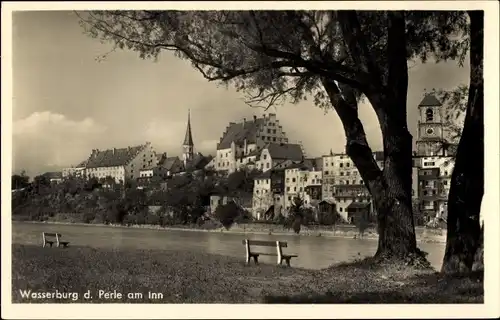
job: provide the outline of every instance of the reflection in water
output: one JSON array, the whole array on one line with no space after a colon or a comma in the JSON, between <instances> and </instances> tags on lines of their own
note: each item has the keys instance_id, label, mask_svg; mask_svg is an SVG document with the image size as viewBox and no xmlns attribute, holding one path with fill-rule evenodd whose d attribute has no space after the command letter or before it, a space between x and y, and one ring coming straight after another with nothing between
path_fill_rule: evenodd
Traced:
<instances>
[{"instance_id":1,"label":"reflection in water","mask_svg":"<svg viewBox=\"0 0 500 320\"><path fill-rule=\"evenodd\" d=\"M65 240L70 241L71 245L114 248L119 249L124 248L178 250L184 250L231 256L244 259L245 251L241 241L246 238L250 239L274 241L279 240L288 242L288 247L283 251L294 254L298 254L299 257L292 260L292 266L314 269L324 268L336 263L349 261L373 255L377 248L377 241L370 240L289 235L252 235L181 231L153 230L142 229L69 225L35 224L15 222L13 226L13 243L32 244L41 245L41 232L57 232L62 234ZM430 254L426 257L436 269L440 268L445 248L444 244L432 243L420 243L419 247ZM259 260L265 263L275 263L275 257L264 256ZM259 252L272 252L275 248L269 247L267 248L259 248Z\"/></svg>"}]
</instances>

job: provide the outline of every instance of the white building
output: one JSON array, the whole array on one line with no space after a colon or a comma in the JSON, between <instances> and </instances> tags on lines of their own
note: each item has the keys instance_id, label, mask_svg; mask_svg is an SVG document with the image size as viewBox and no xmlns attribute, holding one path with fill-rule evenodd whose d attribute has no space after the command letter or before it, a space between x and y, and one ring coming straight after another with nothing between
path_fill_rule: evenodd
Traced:
<instances>
[{"instance_id":1,"label":"white building","mask_svg":"<svg viewBox=\"0 0 500 320\"><path fill-rule=\"evenodd\" d=\"M264 172L273 168L277 169L281 168L285 168L293 164L302 162L304 160L304 156L303 151L301 145L297 144L277 143L267 143L262 149L259 159L256 164L257 168Z\"/></svg>"},{"instance_id":2,"label":"white building","mask_svg":"<svg viewBox=\"0 0 500 320\"><path fill-rule=\"evenodd\" d=\"M122 183L128 180L133 180L139 178L141 174L141 170L150 169L156 166L157 159L150 142L146 142L146 144L138 146L117 149L117 148L101 151L97 149L92 150L92 153L87 161L86 167L85 171L87 178L94 177L99 179L109 177L115 178L116 183Z\"/></svg>"},{"instance_id":3,"label":"white building","mask_svg":"<svg viewBox=\"0 0 500 320\"><path fill-rule=\"evenodd\" d=\"M292 165L285 169L285 184L284 205L287 211L293 206L294 200L297 197L301 198L304 202L303 203L304 207L315 207L317 203L321 198L322 171L309 167L303 163L301 164Z\"/></svg>"},{"instance_id":4,"label":"white building","mask_svg":"<svg viewBox=\"0 0 500 320\"><path fill-rule=\"evenodd\" d=\"M214 164L215 171L226 171L230 173L247 164L254 164L258 156L261 149L268 143L288 143L285 132L277 119L275 114L271 113L268 116L264 114L262 118L258 118L254 116L253 120L248 121L244 118L242 123L229 123L218 144Z\"/></svg>"},{"instance_id":5,"label":"white building","mask_svg":"<svg viewBox=\"0 0 500 320\"><path fill-rule=\"evenodd\" d=\"M346 154L333 154L331 151L329 155L323 156L323 169L322 200L329 201L334 203L337 211L346 221L349 221L349 207L353 202L367 203L371 202L371 197L357 168L351 158ZM374 152L373 156L380 169L382 169L384 158L382 152ZM373 212L373 207L370 208Z\"/></svg>"}]
</instances>

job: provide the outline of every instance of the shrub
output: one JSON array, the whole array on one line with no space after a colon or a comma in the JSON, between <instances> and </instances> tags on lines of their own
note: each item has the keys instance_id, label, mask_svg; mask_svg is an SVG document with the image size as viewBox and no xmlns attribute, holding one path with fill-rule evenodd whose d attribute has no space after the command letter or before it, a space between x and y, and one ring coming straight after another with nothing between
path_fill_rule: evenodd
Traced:
<instances>
[{"instance_id":1,"label":"shrub","mask_svg":"<svg viewBox=\"0 0 500 320\"><path fill-rule=\"evenodd\" d=\"M82 222L87 224L92 222L96 217L96 214L94 212L88 211L84 213L82 217Z\"/></svg>"},{"instance_id":2,"label":"shrub","mask_svg":"<svg viewBox=\"0 0 500 320\"><path fill-rule=\"evenodd\" d=\"M146 223L146 216L140 214L136 214L138 215L135 215L136 219L136 224L141 225L147 224Z\"/></svg>"},{"instance_id":3,"label":"shrub","mask_svg":"<svg viewBox=\"0 0 500 320\"><path fill-rule=\"evenodd\" d=\"M298 216L296 217L295 218L292 227L295 233L298 234L300 233L301 229L302 222L302 218Z\"/></svg>"},{"instance_id":4,"label":"shrub","mask_svg":"<svg viewBox=\"0 0 500 320\"><path fill-rule=\"evenodd\" d=\"M128 214L124 216L122 224L129 226L137 224L137 220L135 215Z\"/></svg>"},{"instance_id":5,"label":"shrub","mask_svg":"<svg viewBox=\"0 0 500 320\"><path fill-rule=\"evenodd\" d=\"M160 217L156 215L151 215L151 214L146 217L146 224L155 225L159 225L160 223Z\"/></svg>"},{"instance_id":6,"label":"shrub","mask_svg":"<svg viewBox=\"0 0 500 320\"><path fill-rule=\"evenodd\" d=\"M228 231L235 221L236 217L240 214L240 208L233 202L226 203L228 204L218 206L215 212L215 217Z\"/></svg>"},{"instance_id":7,"label":"shrub","mask_svg":"<svg viewBox=\"0 0 500 320\"><path fill-rule=\"evenodd\" d=\"M274 221L274 223L281 225L284 225L286 220L286 219L283 214L279 213L279 214L275 216Z\"/></svg>"}]
</instances>

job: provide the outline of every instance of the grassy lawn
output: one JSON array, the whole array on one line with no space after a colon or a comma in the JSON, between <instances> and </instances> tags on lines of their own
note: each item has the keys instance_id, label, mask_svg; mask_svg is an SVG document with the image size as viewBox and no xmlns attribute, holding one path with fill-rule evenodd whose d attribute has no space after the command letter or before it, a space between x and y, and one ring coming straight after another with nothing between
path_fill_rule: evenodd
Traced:
<instances>
[{"instance_id":1,"label":"grassy lawn","mask_svg":"<svg viewBox=\"0 0 500 320\"><path fill-rule=\"evenodd\" d=\"M12 284L13 302L29 303L46 302L79 302L108 303L112 302L169 303L483 303L483 279L480 273L445 277L431 271L420 271L405 267L401 268L374 266L367 261L335 266L321 270L309 270L268 265L245 265L243 256L239 259L208 254L163 250L126 250L96 249L88 247L72 247L64 249L14 244L12 260L13 275ZM30 289L34 292L79 292L78 301L50 299L26 299L21 297L20 290ZM98 290L123 293L122 299L97 299ZM127 293L143 292L143 297L135 300L127 298ZM162 293L163 297L159 299L149 299L148 292ZM83 293L89 290L94 297L90 300L83 300Z\"/></svg>"}]
</instances>

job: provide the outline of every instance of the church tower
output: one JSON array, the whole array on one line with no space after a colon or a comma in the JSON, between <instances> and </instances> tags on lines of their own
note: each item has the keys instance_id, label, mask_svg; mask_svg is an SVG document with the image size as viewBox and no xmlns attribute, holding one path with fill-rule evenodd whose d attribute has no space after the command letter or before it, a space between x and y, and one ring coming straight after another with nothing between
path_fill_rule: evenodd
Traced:
<instances>
[{"instance_id":1,"label":"church tower","mask_svg":"<svg viewBox=\"0 0 500 320\"><path fill-rule=\"evenodd\" d=\"M190 111L188 111L188 119L186 131L184 140L183 145L183 159L184 165L185 165L193 159L194 151L194 146L191 129L190 118Z\"/></svg>"},{"instance_id":2,"label":"church tower","mask_svg":"<svg viewBox=\"0 0 500 320\"><path fill-rule=\"evenodd\" d=\"M419 110L419 114L418 129L416 145L418 156L437 156L441 149L444 139L444 129L442 109L442 105L433 94L427 94L418 106Z\"/></svg>"}]
</instances>

